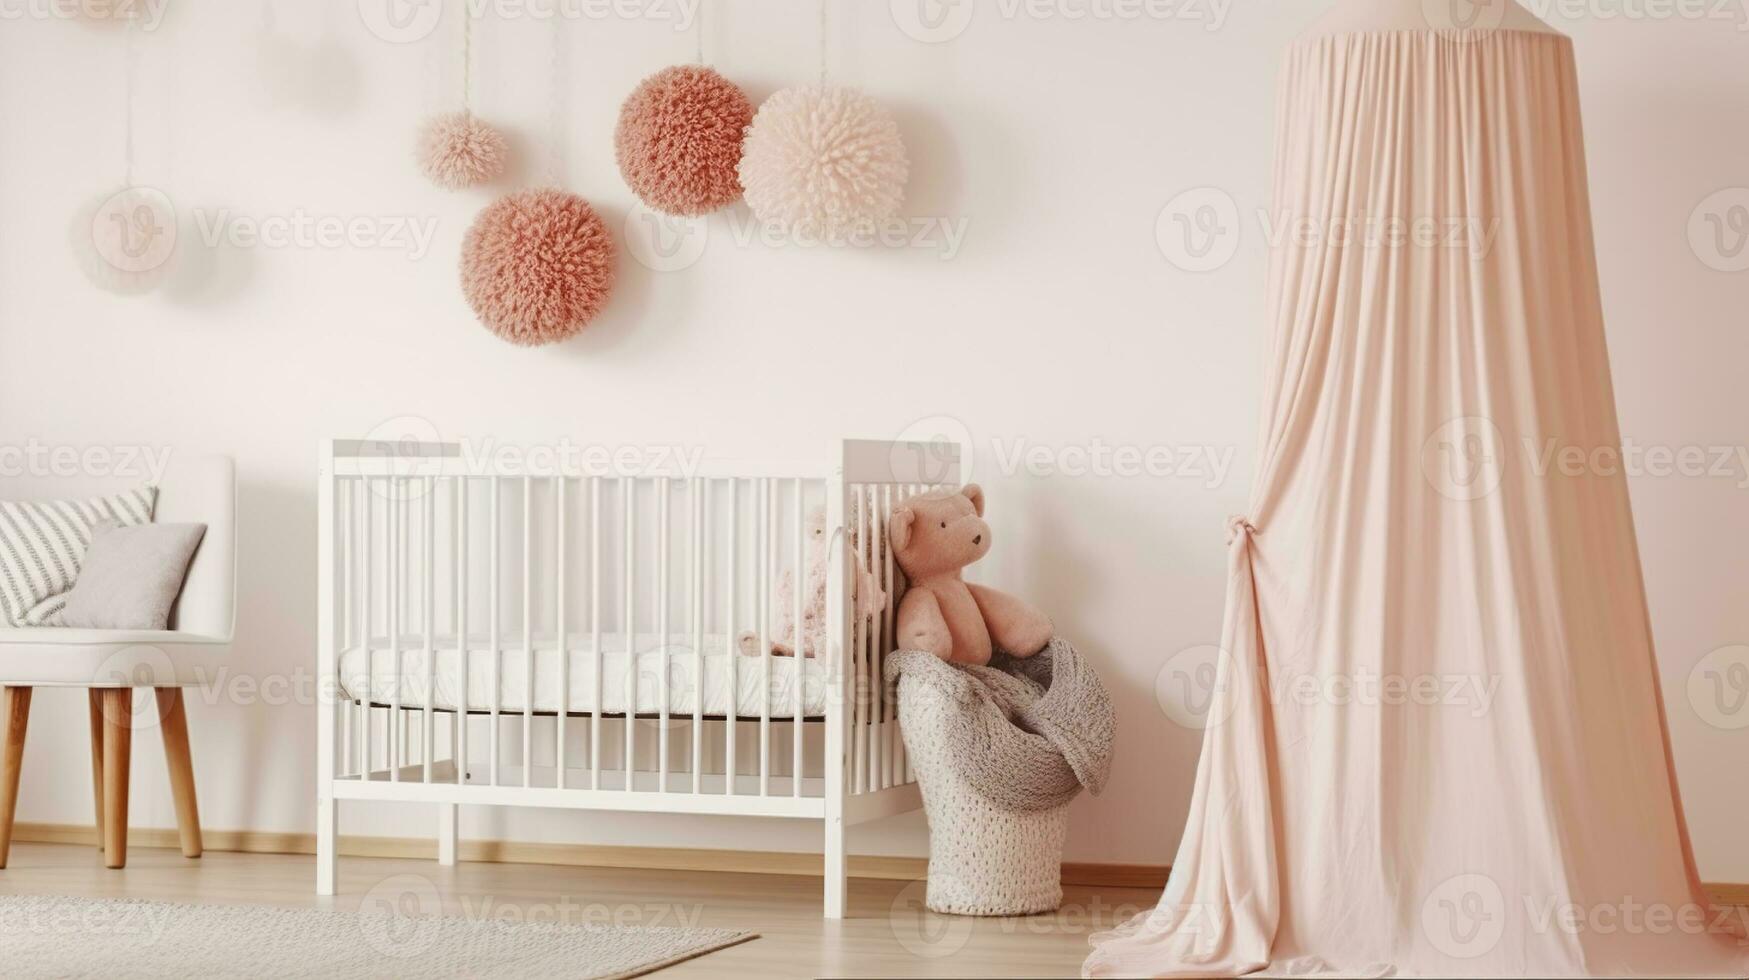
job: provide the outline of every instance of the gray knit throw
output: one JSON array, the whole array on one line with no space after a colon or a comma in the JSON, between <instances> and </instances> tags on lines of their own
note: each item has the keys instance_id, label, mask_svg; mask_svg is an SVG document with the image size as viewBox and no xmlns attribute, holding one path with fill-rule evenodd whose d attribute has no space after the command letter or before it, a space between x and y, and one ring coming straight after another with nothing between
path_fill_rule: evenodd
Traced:
<instances>
[{"instance_id":1,"label":"gray knit throw","mask_svg":"<svg viewBox=\"0 0 1749 980\"><path fill-rule=\"evenodd\" d=\"M1026 659L997 652L988 666L950 664L925 651L898 651L888 656L884 672L890 684L906 673L963 707L960 722L944 734L955 750L949 753L959 774L992 804L1012 811L1035 811L1064 805L1085 787L1097 796L1107 781L1115 737L1115 717L1109 696L1093 669L1067 641L1054 637L1044 651Z\"/></svg>"}]
</instances>

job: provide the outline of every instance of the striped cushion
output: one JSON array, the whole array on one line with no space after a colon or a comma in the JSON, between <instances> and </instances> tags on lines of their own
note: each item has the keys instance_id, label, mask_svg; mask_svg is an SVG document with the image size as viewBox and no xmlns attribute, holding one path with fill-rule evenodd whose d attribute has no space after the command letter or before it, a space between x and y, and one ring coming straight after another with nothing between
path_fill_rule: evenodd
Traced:
<instances>
[{"instance_id":1,"label":"striped cushion","mask_svg":"<svg viewBox=\"0 0 1749 980\"><path fill-rule=\"evenodd\" d=\"M157 488L146 486L131 491L86 501L0 502L0 622L12 627L45 625L64 605L64 595L74 584L92 536L92 527L102 520L114 520L123 526L151 523Z\"/></svg>"}]
</instances>

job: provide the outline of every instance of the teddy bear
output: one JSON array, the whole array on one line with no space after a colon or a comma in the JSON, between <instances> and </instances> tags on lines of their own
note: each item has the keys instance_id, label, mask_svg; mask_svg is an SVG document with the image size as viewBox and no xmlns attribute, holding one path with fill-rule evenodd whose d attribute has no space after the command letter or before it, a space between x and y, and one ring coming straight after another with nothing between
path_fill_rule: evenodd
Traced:
<instances>
[{"instance_id":1,"label":"teddy bear","mask_svg":"<svg viewBox=\"0 0 1749 980\"><path fill-rule=\"evenodd\" d=\"M802 630L803 657L816 657L823 644L826 627L826 597L829 543L824 507L814 507L807 514L804 527L806 573ZM795 577L792 569L784 569L772 594L771 624L767 640L775 656L794 656L794 621ZM863 618L871 619L886 606L886 595L867 568L858 567L852 588L855 607ZM756 631L748 630L738 634L738 646L742 654L754 656L760 655ZM854 509L848 535L848 549L855 556L858 541Z\"/></svg>"},{"instance_id":2,"label":"teddy bear","mask_svg":"<svg viewBox=\"0 0 1749 980\"><path fill-rule=\"evenodd\" d=\"M897 648L928 651L946 662L987 665L994 649L1019 657L1030 657L1045 647L1054 633L1051 621L1043 612L1020 599L994 589L962 581L962 569L987 554L992 542L990 526L983 520L984 494L977 484L969 484L959 491L939 490L913 497L894 511L889 527L890 549L910 583L897 611Z\"/></svg>"}]
</instances>

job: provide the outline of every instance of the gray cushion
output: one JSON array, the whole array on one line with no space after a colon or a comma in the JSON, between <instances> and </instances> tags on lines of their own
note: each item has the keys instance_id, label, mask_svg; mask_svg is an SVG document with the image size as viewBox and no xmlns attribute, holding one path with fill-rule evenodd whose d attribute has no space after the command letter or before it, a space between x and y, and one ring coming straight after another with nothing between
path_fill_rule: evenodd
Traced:
<instances>
[{"instance_id":1,"label":"gray cushion","mask_svg":"<svg viewBox=\"0 0 1749 980\"><path fill-rule=\"evenodd\" d=\"M65 594L65 605L52 625L74 628L164 630L193 555L205 533L205 524L149 524L127 527L108 520L94 527L92 541L72 589Z\"/></svg>"}]
</instances>

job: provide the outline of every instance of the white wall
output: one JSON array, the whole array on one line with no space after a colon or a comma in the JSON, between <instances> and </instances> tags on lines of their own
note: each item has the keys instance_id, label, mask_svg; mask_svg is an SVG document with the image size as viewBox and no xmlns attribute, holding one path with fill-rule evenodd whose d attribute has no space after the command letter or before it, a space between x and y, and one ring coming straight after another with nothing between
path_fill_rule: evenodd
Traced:
<instances>
[{"instance_id":1,"label":"white wall","mask_svg":"<svg viewBox=\"0 0 1749 980\"><path fill-rule=\"evenodd\" d=\"M66 227L79 204L120 180L122 45L116 33L55 19L0 19L0 444L145 445L235 454L242 470L242 592L236 669L263 678L313 670L314 444L321 435L361 435L398 416L424 417L444 435L520 443L681 444L724 456L805 457L839 436L893 437L941 415L971 433L999 542L982 577L1038 600L1098 662L1120 710L1121 740L1110 792L1075 804L1070 860L1165 863L1180 833L1200 736L1171 722L1154 701L1155 675L1174 652L1217 639L1223 583L1223 517L1245 506L1258 398L1264 247L1249 217L1235 259L1204 275L1175 269L1154 241L1161 206L1188 187L1223 187L1247 215L1266 204L1277 51L1316 8L1281 3L1189 8L1177 19L1004 15L1009 0L978 0L969 28L945 43L921 43L899 29L888 3L843 3L832 33L834 78L866 87L896 110L914 161L909 213L964 224L963 247L844 251L737 243L746 209L712 219L703 258L683 272L655 273L624 256L613 306L581 339L550 350L515 350L479 329L460 296L454 261L468 220L492 195L435 191L412 169L410 132L455 91L452 32L421 43L389 44L366 31L353 0L279 4L271 36L258 3L178 0L141 47L137 179L168 191L184 217L183 269L161 295L119 299L89 288L68 255ZM1642 443L1744 446L1749 440L1749 390L1741 382L1749 275L1711 270L1684 237L1692 208L1714 189L1749 185L1749 35L1738 20L1628 20L1598 8L1561 22L1578 40L1607 311L1625 432ZM1734 478L1636 478L1633 487L1677 757L1704 877L1749 881L1749 854L1736 835L1749 794L1742 766L1746 736L1708 724L1688 700L1689 672L1712 649L1749 641L1749 519L1741 463ZM312 829L314 706L218 703L192 708L204 819L211 828ZM691 57L692 41L668 20L568 21L561 52L564 179L620 228L633 201L613 166L611 136L617 103L645 73ZM477 110L512 133L535 175L551 139L553 24L526 16L478 27ZM530 812L468 813L465 833L498 838L784 849L816 847L781 824ZM710 60L758 99L816 71L814 2L715 0L709 27ZM48 691L38 700L19 819L88 822L83 697ZM204 246L195 220L315 217L436 219L436 240L419 259L393 249ZM1055 447L1206 447L1233 460L1226 478L1004 475L998 460L1021 442ZM153 737L143 737L136 769L135 824L171 826L172 811ZM857 832L856 851L922 854L923 824L917 814ZM345 832L406 835L430 824L417 810L347 811Z\"/></svg>"}]
</instances>

